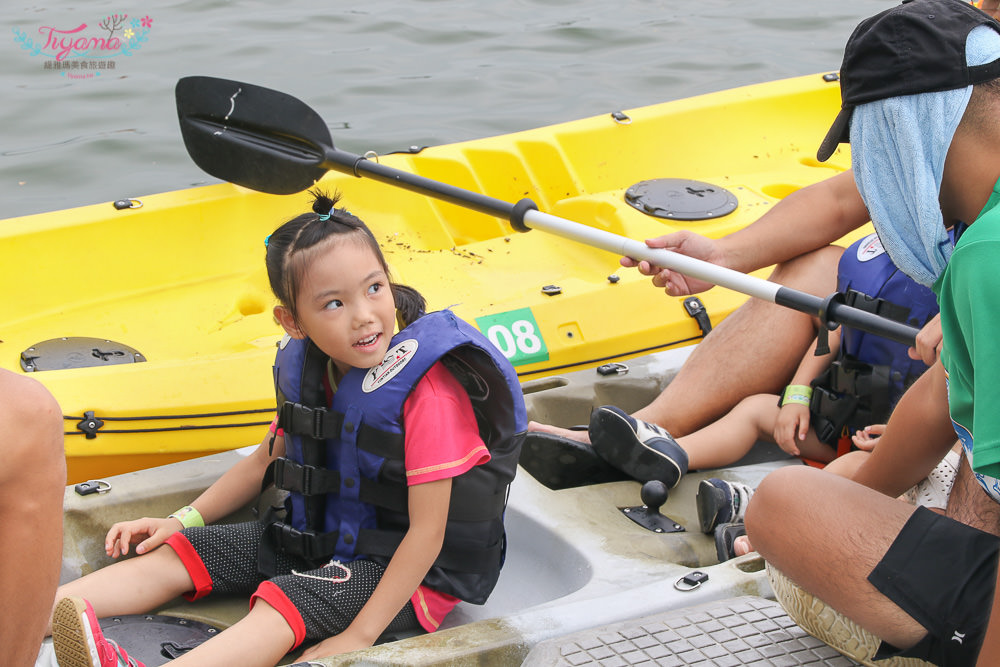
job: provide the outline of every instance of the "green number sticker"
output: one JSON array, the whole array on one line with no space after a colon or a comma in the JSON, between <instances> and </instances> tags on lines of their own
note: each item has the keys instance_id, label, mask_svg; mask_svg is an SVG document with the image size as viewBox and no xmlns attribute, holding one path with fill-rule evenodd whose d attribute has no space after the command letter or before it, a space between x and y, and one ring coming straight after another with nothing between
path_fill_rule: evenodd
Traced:
<instances>
[{"instance_id":1,"label":"green number sticker","mask_svg":"<svg viewBox=\"0 0 1000 667\"><path fill-rule=\"evenodd\" d=\"M513 365L518 366L548 360L549 356L547 348L532 313L528 307L497 314L477 318L476 323L480 330L501 352Z\"/></svg>"}]
</instances>

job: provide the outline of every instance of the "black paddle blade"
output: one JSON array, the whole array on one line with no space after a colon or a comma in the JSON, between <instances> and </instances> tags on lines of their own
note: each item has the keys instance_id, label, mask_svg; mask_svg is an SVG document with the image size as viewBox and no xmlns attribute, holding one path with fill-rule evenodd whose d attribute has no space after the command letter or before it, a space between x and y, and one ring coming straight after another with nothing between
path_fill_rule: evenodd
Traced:
<instances>
[{"instance_id":1,"label":"black paddle blade","mask_svg":"<svg viewBox=\"0 0 1000 667\"><path fill-rule=\"evenodd\" d=\"M283 93L251 84L210 77L195 76L179 79L175 92L180 126L186 148L196 164L212 176L259 191L274 194L293 194L311 186L328 171L322 164L327 150L332 150L332 140L326 124L316 112L300 100Z\"/></svg>"}]
</instances>

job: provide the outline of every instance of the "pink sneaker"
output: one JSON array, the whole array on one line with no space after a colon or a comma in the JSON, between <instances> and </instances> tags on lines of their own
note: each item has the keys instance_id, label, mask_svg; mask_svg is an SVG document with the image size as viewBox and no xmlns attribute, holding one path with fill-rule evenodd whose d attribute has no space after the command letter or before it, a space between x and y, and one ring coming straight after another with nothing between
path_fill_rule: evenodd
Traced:
<instances>
[{"instance_id":1,"label":"pink sneaker","mask_svg":"<svg viewBox=\"0 0 1000 667\"><path fill-rule=\"evenodd\" d=\"M142 663L131 657L113 641L105 638L91 604L84 599L77 597L66 597L59 601L54 610L52 621L52 634L54 647L59 667L145 667Z\"/></svg>"}]
</instances>

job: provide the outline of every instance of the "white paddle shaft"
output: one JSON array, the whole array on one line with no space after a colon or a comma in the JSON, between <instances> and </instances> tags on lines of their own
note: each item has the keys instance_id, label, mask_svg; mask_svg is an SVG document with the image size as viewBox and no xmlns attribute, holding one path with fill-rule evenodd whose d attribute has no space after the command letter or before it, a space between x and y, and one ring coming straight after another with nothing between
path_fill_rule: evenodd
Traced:
<instances>
[{"instance_id":1,"label":"white paddle shaft","mask_svg":"<svg viewBox=\"0 0 1000 667\"><path fill-rule=\"evenodd\" d=\"M774 303L781 285L675 252L663 249L650 248L644 243L536 210L528 210L524 216L525 224L530 228L540 230L624 256L647 261L656 266L671 269L690 277L728 288L741 293Z\"/></svg>"}]
</instances>

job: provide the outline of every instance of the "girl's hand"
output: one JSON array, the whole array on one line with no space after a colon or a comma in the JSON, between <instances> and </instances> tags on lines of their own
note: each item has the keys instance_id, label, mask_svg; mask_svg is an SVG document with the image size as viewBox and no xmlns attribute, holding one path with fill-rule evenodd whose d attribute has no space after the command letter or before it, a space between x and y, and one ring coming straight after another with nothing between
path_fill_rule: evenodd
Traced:
<instances>
[{"instance_id":1,"label":"girl's hand","mask_svg":"<svg viewBox=\"0 0 1000 667\"><path fill-rule=\"evenodd\" d=\"M872 451L877 443L879 438L885 431L885 424L868 425L863 429L859 430L851 436L854 444L858 449L866 451Z\"/></svg>"},{"instance_id":2,"label":"girl's hand","mask_svg":"<svg viewBox=\"0 0 1000 667\"><path fill-rule=\"evenodd\" d=\"M316 660L330 656L370 647L374 643L364 641L359 638L353 637L349 629L342 633L328 638L304 651L299 658L300 661Z\"/></svg>"},{"instance_id":3,"label":"girl's hand","mask_svg":"<svg viewBox=\"0 0 1000 667\"><path fill-rule=\"evenodd\" d=\"M794 403L789 403L781 408L775 426L773 435L776 443L787 453L796 456L800 454L797 442L805 439L809 429L810 417L808 406Z\"/></svg>"},{"instance_id":4,"label":"girl's hand","mask_svg":"<svg viewBox=\"0 0 1000 667\"><path fill-rule=\"evenodd\" d=\"M149 551L163 543L170 536L183 528L180 521L174 518L143 518L137 520L115 523L106 535L105 548L107 555L113 558L128 554L130 545L138 543L135 549L135 553L140 555Z\"/></svg>"}]
</instances>

